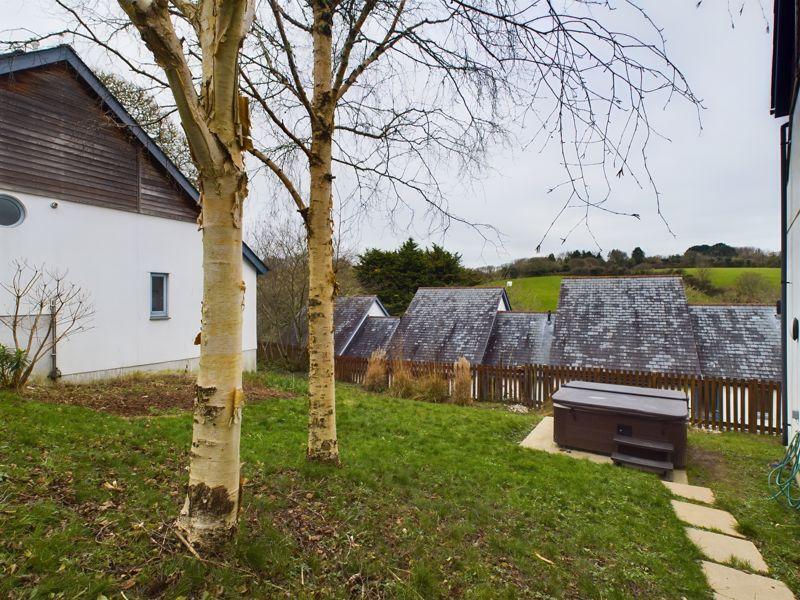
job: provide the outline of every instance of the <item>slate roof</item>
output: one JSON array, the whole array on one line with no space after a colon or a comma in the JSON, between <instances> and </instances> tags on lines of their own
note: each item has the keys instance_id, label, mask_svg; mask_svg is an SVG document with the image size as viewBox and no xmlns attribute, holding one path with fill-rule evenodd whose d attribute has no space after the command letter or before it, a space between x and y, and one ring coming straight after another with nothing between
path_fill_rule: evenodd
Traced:
<instances>
[{"instance_id":1,"label":"slate roof","mask_svg":"<svg viewBox=\"0 0 800 600\"><path fill-rule=\"evenodd\" d=\"M361 296L340 296L335 298L334 313L334 343L335 355L341 355L346 349L361 325L368 317L368 313L373 303L376 301L385 314L389 314L375 295L365 295ZM302 330L297 332L287 332L291 345L306 346L308 342L308 330L307 309L303 309L300 320Z\"/></svg>"},{"instance_id":2,"label":"slate roof","mask_svg":"<svg viewBox=\"0 0 800 600\"><path fill-rule=\"evenodd\" d=\"M561 287L558 314L551 353L552 364L690 374L700 374L700 365L681 277L620 277L616 278L563 278Z\"/></svg>"},{"instance_id":3,"label":"slate roof","mask_svg":"<svg viewBox=\"0 0 800 600\"><path fill-rule=\"evenodd\" d=\"M390 341L398 326L400 321L400 317L367 317L362 326L345 351L343 355L355 357L369 358L375 350L381 349L387 350Z\"/></svg>"},{"instance_id":4,"label":"slate roof","mask_svg":"<svg viewBox=\"0 0 800 600\"><path fill-rule=\"evenodd\" d=\"M376 295L367 295L365 296L340 296L335 299L334 316L334 339L336 355L340 355L345 350L348 343L356 333L359 327L368 316L368 312L373 303L377 302L381 305Z\"/></svg>"},{"instance_id":5,"label":"slate roof","mask_svg":"<svg viewBox=\"0 0 800 600\"><path fill-rule=\"evenodd\" d=\"M483 364L498 366L512 366L530 364L550 364L550 352L555 322L555 315L551 314L548 321L548 313L498 312L496 318Z\"/></svg>"},{"instance_id":6,"label":"slate roof","mask_svg":"<svg viewBox=\"0 0 800 600\"><path fill-rule=\"evenodd\" d=\"M445 288L419 288L411 302L392 338L389 349L390 354L407 360L423 362L452 362L463 356L473 364L480 363L483 359L500 303L510 307L504 288Z\"/></svg>"},{"instance_id":7,"label":"slate roof","mask_svg":"<svg viewBox=\"0 0 800 600\"><path fill-rule=\"evenodd\" d=\"M781 380L781 357L780 318L771 306L734 305L720 306L698 306L689 307L696 338L701 368L704 376L733 378Z\"/></svg>"}]
</instances>

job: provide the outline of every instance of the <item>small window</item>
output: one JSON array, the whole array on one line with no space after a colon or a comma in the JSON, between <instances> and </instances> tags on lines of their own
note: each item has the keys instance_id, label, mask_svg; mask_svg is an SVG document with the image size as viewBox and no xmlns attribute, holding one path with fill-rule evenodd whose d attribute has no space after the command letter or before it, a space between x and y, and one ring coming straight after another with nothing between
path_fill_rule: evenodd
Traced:
<instances>
[{"instance_id":1,"label":"small window","mask_svg":"<svg viewBox=\"0 0 800 600\"><path fill-rule=\"evenodd\" d=\"M150 273L151 283L151 302L150 315L151 319L164 319L168 318L168 274L164 273Z\"/></svg>"},{"instance_id":2,"label":"small window","mask_svg":"<svg viewBox=\"0 0 800 600\"><path fill-rule=\"evenodd\" d=\"M0 226L7 227L13 227L22 223L25 217L25 208L16 198L6 195L0 194Z\"/></svg>"}]
</instances>

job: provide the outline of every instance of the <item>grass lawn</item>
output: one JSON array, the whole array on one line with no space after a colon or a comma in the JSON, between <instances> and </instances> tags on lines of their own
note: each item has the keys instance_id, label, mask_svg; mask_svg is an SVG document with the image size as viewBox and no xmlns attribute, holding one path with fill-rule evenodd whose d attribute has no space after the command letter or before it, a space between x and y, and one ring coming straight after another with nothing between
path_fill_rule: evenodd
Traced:
<instances>
[{"instance_id":1,"label":"grass lawn","mask_svg":"<svg viewBox=\"0 0 800 600\"><path fill-rule=\"evenodd\" d=\"M523 449L517 445L541 417L515 414L489 406L459 407L424 403L365 393L353 386L338 386L338 409L343 469L305 463L306 381L289 375L266 373L251 378L248 385L276 390L246 408L243 426L244 496L240 534L221 555L197 561L176 540L170 528L182 502L191 420L188 412L178 409L145 416L123 416L81 407L0 395L0 598L97 598L102 595L129 598L313 597L470 598L706 598L709 593L697 561L699 557L671 509L666 489L651 475ZM769 444L758 451L777 457L779 448ZM767 559L790 556L789 550L767 553ZM770 520L787 520L786 515L772 511Z\"/></svg>"},{"instance_id":2,"label":"grass lawn","mask_svg":"<svg viewBox=\"0 0 800 600\"><path fill-rule=\"evenodd\" d=\"M784 451L778 438L739 433L712 434L692 431L689 440L689 479L691 483L711 487L715 492L718 505L735 516L739 523L741 531L757 545L769 566L773 576L785 582L792 590L800 598L800 554L797 549L800 538L800 511L790 509L784 504L770 498L772 491L767 486L767 477L772 465L782 456Z\"/></svg>"},{"instance_id":3,"label":"grass lawn","mask_svg":"<svg viewBox=\"0 0 800 600\"><path fill-rule=\"evenodd\" d=\"M561 281L564 276L558 275L541 276L513 279L513 286L506 289L514 310L527 311L537 311L556 310L558 302ZM775 299L780 298L780 268L730 268L718 267L709 269L712 284L725 290L732 290L737 279L743 272L755 272L765 277L769 282L772 288ZM726 302L718 298L709 296L686 285L686 292L688 301L693 304L704 304ZM505 287L507 280L498 280L485 285ZM690 274L696 274L697 269L690 268L684 270Z\"/></svg>"}]
</instances>

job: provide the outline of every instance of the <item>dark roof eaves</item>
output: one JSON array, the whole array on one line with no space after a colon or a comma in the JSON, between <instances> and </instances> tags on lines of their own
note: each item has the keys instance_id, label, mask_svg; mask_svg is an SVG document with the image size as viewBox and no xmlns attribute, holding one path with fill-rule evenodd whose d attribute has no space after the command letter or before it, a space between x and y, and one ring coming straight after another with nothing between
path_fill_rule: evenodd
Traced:
<instances>
[{"instance_id":1,"label":"dark roof eaves","mask_svg":"<svg viewBox=\"0 0 800 600\"><path fill-rule=\"evenodd\" d=\"M83 61L71 46L64 44L49 48L24 52L14 52L0 55L0 75L4 75L61 62L66 62L131 132L150 154L195 202L199 204L200 194L194 186L144 130ZM253 267L259 276L265 274L269 269L243 241L243 256Z\"/></svg>"}]
</instances>

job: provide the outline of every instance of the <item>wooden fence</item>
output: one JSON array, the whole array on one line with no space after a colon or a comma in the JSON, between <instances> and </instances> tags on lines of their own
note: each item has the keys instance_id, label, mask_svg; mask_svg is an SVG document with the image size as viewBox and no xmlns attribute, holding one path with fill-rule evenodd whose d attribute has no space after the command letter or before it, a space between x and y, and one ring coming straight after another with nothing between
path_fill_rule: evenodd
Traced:
<instances>
[{"instance_id":1,"label":"wooden fence","mask_svg":"<svg viewBox=\"0 0 800 600\"><path fill-rule=\"evenodd\" d=\"M551 401L552 394L568 381L585 381L684 391L689 399L690 422L695 426L721 431L741 431L765 434L781 434L783 430L783 404L780 381L727 379L675 374L533 364L514 367L472 365L472 398L479 401L522 404L536 409ZM335 372L336 380L353 383L363 383L368 361L364 358L342 356L336 359ZM404 365L414 377L435 373L452 384L454 367L453 363L432 363L408 362ZM397 366L397 362L389 361L389 377Z\"/></svg>"}]
</instances>

